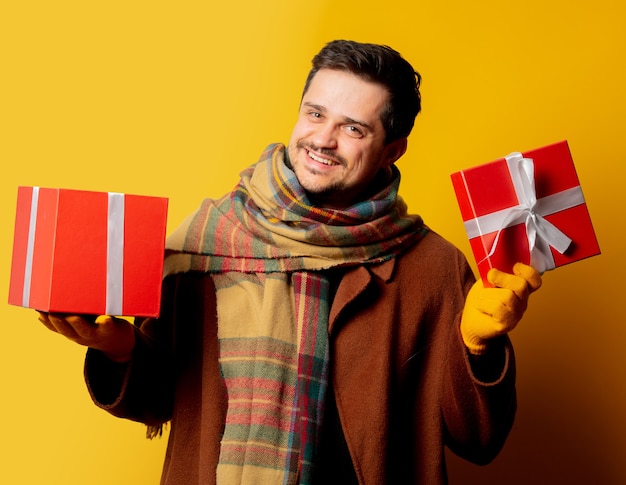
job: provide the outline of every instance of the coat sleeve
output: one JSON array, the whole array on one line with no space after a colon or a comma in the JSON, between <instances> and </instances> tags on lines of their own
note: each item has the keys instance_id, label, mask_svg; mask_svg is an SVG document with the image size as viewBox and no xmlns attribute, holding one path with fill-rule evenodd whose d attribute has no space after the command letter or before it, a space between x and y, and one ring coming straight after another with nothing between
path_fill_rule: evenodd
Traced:
<instances>
[{"instance_id":1,"label":"coat sleeve","mask_svg":"<svg viewBox=\"0 0 626 485\"><path fill-rule=\"evenodd\" d=\"M491 341L488 352L483 356L478 357L470 355L461 339L460 328L461 308L457 314L449 334L446 364L442 374L442 398L441 403L444 425L444 442L456 454L476 464L486 464L493 460L502 448L513 424L516 409L515 364L513 349L508 336L500 337ZM474 280L473 275L466 274L471 270L467 268L460 272L460 291L466 294Z\"/></svg>"},{"instance_id":2,"label":"coat sleeve","mask_svg":"<svg viewBox=\"0 0 626 485\"><path fill-rule=\"evenodd\" d=\"M135 329L136 342L131 361L126 364L117 364L110 361L97 350L88 349L85 362L85 380L92 399L97 406L116 416L141 422L151 426L157 426L169 420L171 416L174 390L173 341L173 300L176 290L175 278L167 278L163 284L160 318L135 319Z\"/></svg>"},{"instance_id":3,"label":"coat sleeve","mask_svg":"<svg viewBox=\"0 0 626 485\"><path fill-rule=\"evenodd\" d=\"M172 418L174 397L182 387L187 395L199 386L203 352L203 335L207 320L214 320L216 312L215 289L212 279L206 275L188 273L166 277L163 284L161 309L159 318L148 318L135 323L136 344L132 359L128 364L122 365L112 363L96 350L88 349L85 367L85 376L88 389L96 405L116 416L138 421L151 426L159 426Z\"/></svg>"}]
</instances>

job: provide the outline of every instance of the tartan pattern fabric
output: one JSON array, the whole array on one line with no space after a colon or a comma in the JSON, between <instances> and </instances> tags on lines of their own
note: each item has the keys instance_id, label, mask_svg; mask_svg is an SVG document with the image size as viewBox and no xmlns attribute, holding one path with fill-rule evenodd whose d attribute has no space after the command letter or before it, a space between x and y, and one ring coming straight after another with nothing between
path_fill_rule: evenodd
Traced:
<instances>
[{"instance_id":1,"label":"tartan pattern fabric","mask_svg":"<svg viewBox=\"0 0 626 485\"><path fill-rule=\"evenodd\" d=\"M228 406L217 471L217 484L263 484L306 485L311 483L324 407L329 365L328 321L330 305L329 283L322 270L339 266L377 263L390 259L418 241L428 230L419 217L407 214L405 204L397 194L400 178L396 167L391 167L386 175L392 181L371 199L344 210L323 209L313 206L292 172L285 163L285 146L277 144L268 147L257 163L242 172L240 181L233 191L220 199L207 199L168 239L166 245L165 274L190 271L210 272L216 284L219 351L220 366L228 394Z\"/></svg>"},{"instance_id":2,"label":"tartan pattern fabric","mask_svg":"<svg viewBox=\"0 0 626 485\"><path fill-rule=\"evenodd\" d=\"M317 448L319 424L322 420L328 371L328 312L329 283L323 274L316 272L277 273L266 275L245 274L229 272L214 275L218 300L218 322L229 322L218 326L219 360L228 395L228 406L217 474L218 483L235 484L263 484L267 483L304 484L311 483ZM237 306L228 304L237 297Z\"/></svg>"},{"instance_id":3,"label":"tartan pattern fabric","mask_svg":"<svg viewBox=\"0 0 626 485\"><path fill-rule=\"evenodd\" d=\"M194 270L214 273L231 271L257 273L286 272L305 270L320 270L342 265L382 262L391 258L417 241L428 230L418 215L408 215L406 205L398 193L400 174L394 165L386 175L391 181L369 200L358 203L345 210L327 209L314 206L290 169L285 164L285 146L278 144L268 146L258 162L242 172L240 181L233 191L220 199L205 199L197 211L189 216L168 238L166 246L165 274Z\"/></svg>"},{"instance_id":4,"label":"tartan pattern fabric","mask_svg":"<svg viewBox=\"0 0 626 485\"><path fill-rule=\"evenodd\" d=\"M296 351L291 344L266 337L251 338L243 337L220 340L220 361L222 373L229 392L228 424L223 435L221 451L221 462L242 467L246 463L254 466L272 468L282 470L287 455L295 452L290 446L292 439L289 435L290 431L281 421L282 401L295 402L295 384L297 372L295 360ZM291 415L293 411L290 407L287 415Z\"/></svg>"},{"instance_id":5,"label":"tartan pattern fabric","mask_svg":"<svg viewBox=\"0 0 626 485\"><path fill-rule=\"evenodd\" d=\"M297 325L302 331L299 339L297 392L298 402L297 415L290 434L296 439L300 439L300 484L304 485L312 483L320 426L323 420L324 402L328 380L329 350L329 341L327 329L329 309L329 281L318 273L298 273L294 281Z\"/></svg>"}]
</instances>

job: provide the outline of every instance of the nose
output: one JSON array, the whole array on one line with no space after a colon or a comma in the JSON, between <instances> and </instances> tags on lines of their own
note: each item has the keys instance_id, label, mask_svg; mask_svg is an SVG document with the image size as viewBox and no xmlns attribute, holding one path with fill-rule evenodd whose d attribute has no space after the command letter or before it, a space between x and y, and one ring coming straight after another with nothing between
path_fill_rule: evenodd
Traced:
<instances>
[{"instance_id":1,"label":"nose","mask_svg":"<svg viewBox=\"0 0 626 485\"><path fill-rule=\"evenodd\" d=\"M321 148L325 148L334 149L337 147L337 135L338 133L336 127L331 123L324 123L317 126L317 129L313 138L313 141L317 147Z\"/></svg>"}]
</instances>

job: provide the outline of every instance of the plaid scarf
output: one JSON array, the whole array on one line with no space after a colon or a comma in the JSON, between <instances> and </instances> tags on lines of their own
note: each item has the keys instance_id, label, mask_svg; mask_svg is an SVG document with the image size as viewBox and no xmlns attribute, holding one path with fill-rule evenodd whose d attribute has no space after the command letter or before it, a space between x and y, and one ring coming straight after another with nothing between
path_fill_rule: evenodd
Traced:
<instances>
[{"instance_id":1,"label":"plaid scarf","mask_svg":"<svg viewBox=\"0 0 626 485\"><path fill-rule=\"evenodd\" d=\"M293 173L285 164L285 146L276 144L268 146L258 162L242 172L240 181L232 192L217 200L208 199L167 239L166 274L190 271L210 272L216 284L220 366L228 393L228 407L217 472L217 484L310 484L323 414L329 362L328 321L330 305L329 282L322 270L340 266L378 263L392 258L420 239L428 230L419 217L408 215L405 204L397 194L400 177L394 165L386 176L392 181L371 199L357 204L346 210L323 209L312 205Z\"/></svg>"}]
</instances>

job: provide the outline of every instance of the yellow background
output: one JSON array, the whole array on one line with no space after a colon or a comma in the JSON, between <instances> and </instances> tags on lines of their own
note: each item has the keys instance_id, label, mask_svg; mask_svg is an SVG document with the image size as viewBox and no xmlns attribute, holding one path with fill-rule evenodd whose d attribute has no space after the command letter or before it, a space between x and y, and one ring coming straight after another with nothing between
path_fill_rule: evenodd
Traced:
<instances>
[{"instance_id":1,"label":"yellow background","mask_svg":"<svg viewBox=\"0 0 626 485\"><path fill-rule=\"evenodd\" d=\"M623 0L573 2L568 0L402 1L268 1L218 2L7 0L0 7L0 141L1 179L0 294L7 295L16 189L19 184L163 195L170 198L169 231L206 196L219 196L233 185L240 170L255 159L268 142L288 140L311 57L326 42L339 37L390 44L404 54L423 75L423 107L406 156L398 163L403 173L402 192L413 211L422 214L429 225L470 254L449 179L453 171L565 139L569 141L603 254L546 274L542 290L534 296L527 318L512 334L518 358L519 413L506 448L492 465L482 469L450 457L451 484L626 484L626 321L623 310L625 265L623 235L623 217L626 150L624 146L626 11ZM158 481L166 440L145 441L142 426L114 418L92 406L82 380L83 350L41 327L33 311L1 304L0 375L1 383L0 484L154 484Z\"/></svg>"}]
</instances>

